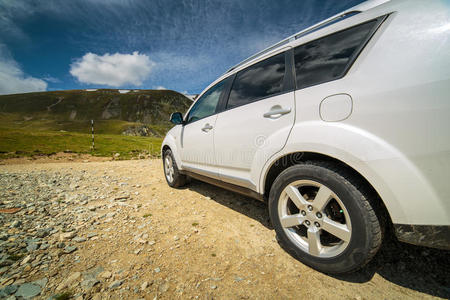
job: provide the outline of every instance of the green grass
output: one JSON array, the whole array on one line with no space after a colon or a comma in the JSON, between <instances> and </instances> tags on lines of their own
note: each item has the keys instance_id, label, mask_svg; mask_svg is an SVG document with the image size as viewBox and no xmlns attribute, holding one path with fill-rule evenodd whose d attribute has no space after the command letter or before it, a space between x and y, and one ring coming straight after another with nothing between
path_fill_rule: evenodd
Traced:
<instances>
[{"instance_id":1,"label":"green grass","mask_svg":"<svg viewBox=\"0 0 450 300\"><path fill-rule=\"evenodd\" d=\"M26 156L39 155L46 155L66 151L91 154L95 156L111 156L116 153L120 153L119 159L126 159L138 156L139 153L144 153L159 157L162 138L150 137L140 137L109 134L99 134L95 135L95 150L91 152L91 135L82 133L72 132L38 131L0 128L0 158L5 158Z\"/></svg>"},{"instance_id":2,"label":"green grass","mask_svg":"<svg viewBox=\"0 0 450 300\"><path fill-rule=\"evenodd\" d=\"M49 118L44 115L35 114L33 118L28 120L24 119L23 115L16 113L0 113L0 128L11 129L18 129L32 131L66 131L84 133L91 133L91 124L90 120L62 120ZM162 137L173 125L169 123L167 124L144 124L136 122L131 122L115 119L110 120L96 120L94 124L94 129L96 134L120 134L130 127L145 125L151 129L155 136Z\"/></svg>"}]
</instances>

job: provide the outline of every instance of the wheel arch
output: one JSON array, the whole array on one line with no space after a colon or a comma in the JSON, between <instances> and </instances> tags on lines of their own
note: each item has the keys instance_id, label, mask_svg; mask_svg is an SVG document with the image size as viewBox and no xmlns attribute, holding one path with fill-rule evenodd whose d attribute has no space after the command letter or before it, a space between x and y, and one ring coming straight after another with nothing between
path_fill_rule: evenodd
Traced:
<instances>
[{"instance_id":1,"label":"wheel arch","mask_svg":"<svg viewBox=\"0 0 450 300\"><path fill-rule=\"evenodd\" d=\"M171 150L170 146L168 145L163 145L162 148L161 153L161 157L163 157L165 152L165 151L170 150Z\"/></svg>"},{"instance_id":2,"label":"wheel arch","mask_svg":"<svg viewBox=\"0 0 450 300\"><path fill-rule=\"evenodd\" d=\"M174 134L174 129L170 130L164 139L161 146L161 157L163 157L166 150L171 150L174 158L179 169L181 170L182 168L182 163L180 155L180 153L178 153L178 145L176 137L176 131Z\"/></svg>"},{"instance_id":3,"label":"wheel arch","mask_svg":"<svg viewBox=\"0 0 450 300\"><path fill-rule=\"evenodd\" d=\"M392 220L383 200L377 191L363 175L349 165L342 161L331 156L316 152L309 152L295 152L286 154L273 161L268 170L264 175L263 182L264 189L263 191L265 199L268 199L272 185L279 174L288 167L308 161L325 161L332 162L344 168L356 178L362 181L364 185L369 191L371 194L375 195L375 200L378 205L378 209L381 210L382 215L386 217L387 223L392 224Z\"/></svg>"}]
</instances>

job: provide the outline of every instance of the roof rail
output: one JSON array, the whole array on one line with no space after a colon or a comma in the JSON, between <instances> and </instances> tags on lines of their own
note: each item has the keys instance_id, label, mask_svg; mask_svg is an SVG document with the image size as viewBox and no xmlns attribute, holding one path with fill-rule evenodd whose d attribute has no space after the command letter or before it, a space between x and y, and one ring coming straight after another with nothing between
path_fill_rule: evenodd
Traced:
<instances>
[{"instance_id":1,"label":"roof rail","mask_svg":"<svg viewBox=\"0 0 450 300\"><path fill-rule=\"evenodd\" d=\"M225 74L230 72L235 69L249 62L286 44L299 38L321 29L326 27L362 12L363 11L370 9L391 0L369 0L353 7L339 14L335 15L301 31L259 52L249 57L238 64L227 70Z\"/></svg>"}]
</instances>

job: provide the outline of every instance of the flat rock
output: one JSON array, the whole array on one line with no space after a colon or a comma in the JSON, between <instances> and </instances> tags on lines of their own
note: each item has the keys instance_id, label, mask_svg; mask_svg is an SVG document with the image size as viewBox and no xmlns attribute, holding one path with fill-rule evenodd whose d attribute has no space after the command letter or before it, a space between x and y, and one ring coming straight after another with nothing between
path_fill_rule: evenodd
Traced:
<instances>
[{"instance_id":1,"label":"flat rock","mask_svg":"<svg viewBox=\"0 0 450 300\"><path fill-rule=\"evenodd\" d=\"M15 294L15 296L20 297L22 297L26 299L32 298L40 294L41 292L41 287L38 285L30 283L25 283L20 286Z\"/></svg>"},{"instance_id":2,"label":"flat rock","mask_svg":"<svg viewBox=\"0 0 450 300\"><path fill-rule=\"evenodd\" d=\"M31 261L32 259L32 257L33 256L29 255L25 257L20 264L20 265L24 265Z\"/></svg>"},{"instance_id":3,"label":"flat rock","mask_svg":"<svg viewBox=\"0 0 450 300\"><path fill-rule=\"evenodd\" d=\"M69 245L65 247L63 251L65 252L63 253L69 254L77 250L77 247L75 246L71 246Z\"/></svg>"},{"instance_id":4,"label":"flat rock","mask_svg":"<svg viewBox=\"0 0 450 300\"><path fill-rule=\"evenodd\" d=\"M81 277L81 273L79 272L74 272L76 273L72 273L67 279L62 282L57 286L56 291L60 291L66 288L66 287L70 287L74 285Z\"/></svg>"},{"instance_id":5,"label":"flat rock","mask_svg":"<svg viewBox=\"0 0 450 300\"><path fill-rule=\"evenodd\" d=\"M60 240L62 241L69 240L75 237L76 236L76 232L72 231L73 232L69 232L61 233L60 236Z\"/></svg>"},{"instance_id":6,"label":"flat rock","mask_svg":"<svg viewBox=\"0 0 450 300\"><path fill-rule=\"evenodd\" d=\"M17 291L18 287L17 285L9 285L1 289L0 290L0 298L6 297L6 296L14 294Z\"/></svg>"},{"instance_id":7,"label":"flat rock","mask_svg":"<svg viewBox=\"0 0 450 300\"><path fill-rule=\"evenodd\" d=\"M66 280L67 285L69 286L73 283L81 278L81 273L79 272L75 272L71 274Z\"/></svg>"},{"instance_id":8,"label":"flat rock","mask_svg":"<svg viewBox=\"0 0 450 300\"><path fill-rule=\"evenodd\" d=\"M111 278L112 274L112 273L108 271L103 271L105 272L102 272L99 274L98 275L99 278L103 279L107 279Z\"/></svg>"},{"instance_id":9,"label":"flat rock","mask_svg":"<svg viewBox=\"0 0 450 300\"><path fill-rule=\"evenodd\" d=\"M32 242L28 244L26 248L28 252L32 252L38 249L38 244L34 242Z\"/></svg>"},{"instance_id":10,"label":"flat rock","mask_svg":"<svg viewBox=\"0 0 450 300\"><path fill-rule=\"evenodd\" d=\"M81 282L81 286L83 290L87 292L88 291L97 284L99 283L99 280L98 280L94 278L90 278L86 279Z\"/></svg>"},{"instance_id":11,"label":"flat rock","mask_svg":"<svg viewBox=\"0 0 450 300\"><path fill-rule=\"evenodd\" d=\"M31 283L39 285L41 288L45 288L46 284L47 286L48 280L47 278L44 278L37 280Z\"/></svg>"},{"instance_id":12,"label":"flat rock","mask_svg":"<svg viewBox=\"0 0 450 300\"><path fill-rule=\"evenodd\" d=\"M141 287L140 287L143 292L148 286L148 282L146 281L142 283Z\"/></svg>"},{"instance_id":13,"label":"flat rock","mask_svg":"<svg viewBox=\"0 0 450 300\"><path fill-rule=\"evenodd\" d=\"M124 280L115 280L115 281L111 283L108 287L110 289L114 289L122 285L123 281Z\"/></svg>"}]
</instances>

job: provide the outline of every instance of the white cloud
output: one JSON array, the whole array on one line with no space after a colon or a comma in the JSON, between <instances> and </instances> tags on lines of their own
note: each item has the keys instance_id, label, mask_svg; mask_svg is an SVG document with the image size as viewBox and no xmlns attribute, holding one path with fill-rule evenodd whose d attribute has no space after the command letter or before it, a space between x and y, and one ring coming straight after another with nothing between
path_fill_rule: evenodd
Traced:
<instances>
[{"instance_id":1,"label":"white cloud","mask_svg":"<svg viewBox=\"0 0 450 300\"><path fill-rule=\"evenodd\" d=\"M43 91L47 90L47 83L43 80L34 77L28 76L22 71L20 67L17 63L11 56L8 52L5 46L0 44L0 94L9 94L30 92Z\"/></svg>"},{"instance_id":2,"label":"white cloud","mask_svg":"<svg viewBox=\"0 0 450 300\"><path fill-rule=\"evenodd\" d=\"M90 84L99 84L117 87L127 84L138 86L142 85L143 81L148 78L155 63L146 55L136 51L131 54L123 54L119 53L111 54L107 53L101 56L93 53L88 53L71 64L70 73L80 81L80 82Z\"/></svg>"},{"instance_id":3,"label":"white cloud","mask_svg":"<svg viewBox=\"0 0 450 300\"><path fill-rule=\"evenodd\" d=\"M61 80L50 75L45 75L42 79L48 82L55 83L61 83Z\"/></svg>"},{"instance_id":4,"label":"white cloud","mask_svg":"<svg viewBox=\"0 0 450 300\"><path fill-rule=\"evenodd\" d=\"M154 88L157 90L166 90L168 89L163 86L158 86Z\"/></svg>"}]
</instances>

